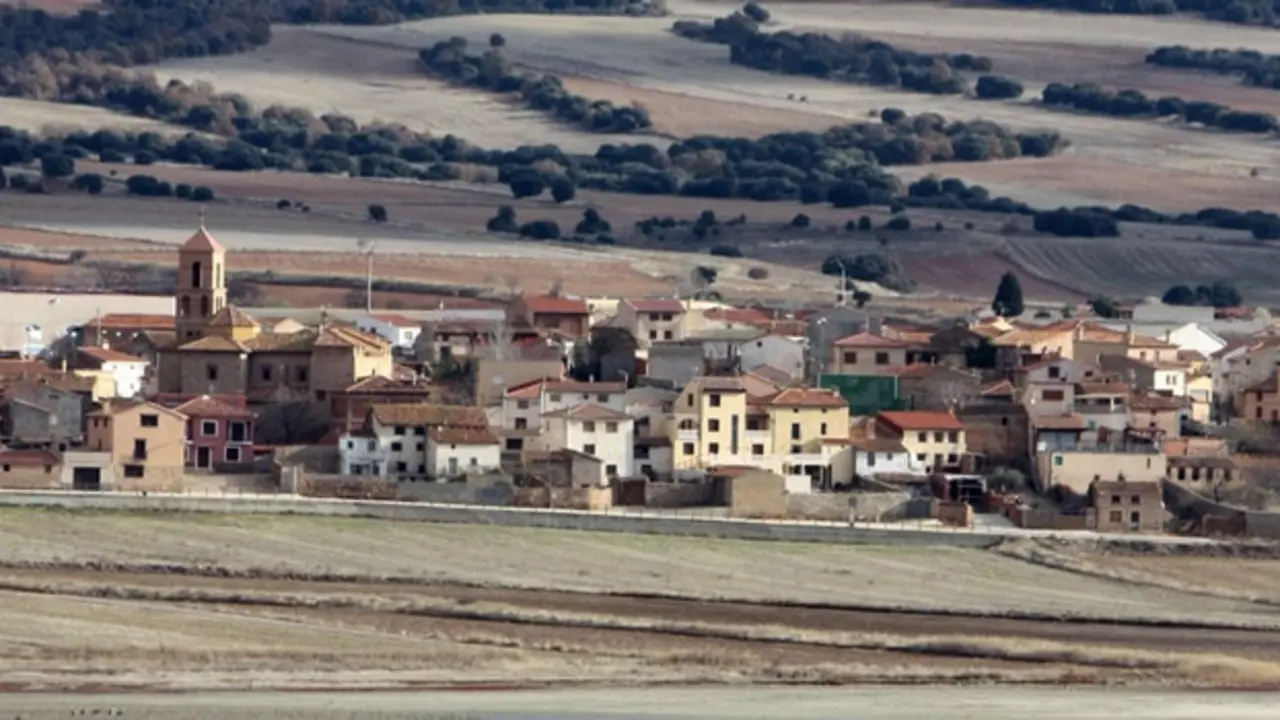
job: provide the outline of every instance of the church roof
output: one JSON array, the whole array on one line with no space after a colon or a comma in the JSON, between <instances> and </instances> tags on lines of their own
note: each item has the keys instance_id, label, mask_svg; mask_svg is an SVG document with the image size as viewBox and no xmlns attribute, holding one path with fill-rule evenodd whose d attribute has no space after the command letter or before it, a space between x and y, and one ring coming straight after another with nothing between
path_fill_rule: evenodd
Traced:
<instances>
[{"instance_id":1,"label":"church roof","mask_svg":"<svg viewBox=\"0 0 1280 720\"><path fill-rule=\"evenodd\" d=\"M203 225L180 247L184 251L224 251L225 249L219 242L215 240Z\"/></svg>"},{"instance_id":2,"label":"church roof","mask_svg":"<svg viewBox=\"0 0 1280 720\"><path fill-rule=\"evenodd\" d=\"M259 323L252 317L235 306L227 305L214 314L208 322L208 326L221 327L250 328L260 327Z\"/></svg>"}]
</instances>

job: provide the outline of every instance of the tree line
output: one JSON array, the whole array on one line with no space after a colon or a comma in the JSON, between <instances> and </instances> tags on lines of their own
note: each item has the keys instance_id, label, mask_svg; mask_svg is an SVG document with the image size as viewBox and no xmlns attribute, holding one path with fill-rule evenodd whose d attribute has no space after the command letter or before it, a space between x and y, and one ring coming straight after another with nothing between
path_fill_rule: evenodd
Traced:
<instances>
[{"instance_id":1,"label":"tree line","mask_svg":"<svg viewBox=\"0 0 1280 720\"><path fill-rule=\"evenodd\" d=\"M1239 75L1246 85L1280 90L1280 55L1265 54L1254 50L1217 48L1210 50L1194 50L1185 46L1160 46L1146 56L1145 61L1149 64L1166 67L1204 70L1227 75Z\"/></svg>"},{"instance_id":2,"label":"tree line","mask_svg":"<svg viewBox=\"0 0 1280 720\"><path fill-rule=\"evenodd\" d=\"M1170 15L1176 13L1196 14L1211 20L1240 24L1269 26L1275 23L1277 4L1276 0L1001 0L1005 4L1026 7L1060 9L1088 13Z\"/></svg>"},{"instance_id":3,"label":"tree line","mask_svg":"<svg viewBox=\"0 0 1280 720\"><path fill-rule=\"evenodd\" d=\"M648 112L640 106L620 107L608 100L593 100L568 92L559 77L550 74L516 73L502 49L506 40L498 33L490 37L489 49L482 54L467 54L467 40L458 36L419 51L419 59L428 72L442 76L454 82L503 94L519 95L526 105L593 132L630 133L653 127Z\"/></svg>"},{"instance_id":4,"label":"tree line","mask_svg":"<svg viewBox=\"0 0 1280 720\"><path fill-rule=\"evenodd\" d=\"M671 29L675 34L693 40L729 45L731 62L769 72L815 77L840 82L897 88L935 94L958 94L968 91L968 82L957 71L990 72L994 65L988 57L965 54L931 54L908 51L880 41L857 36L849 36L839 39L821 33L762 32L759 23L745 9L709 23L693 21L677 21Z\"/></svg>"},{"instance_id":5,"label":"tree line","mask_svg":"<svg viewBox=\"0 0 1280 720\"><path fill-rule=\"evenodd\" d=\"M1070 108L1091 113L1132 118L1151 118L1176 117L1187 123L1195 123L1228 131L1264 134L1274 132L1279 126L1275 116L1266 112L1236 110L1213 102L1184 100L1173 95L1154 99L1135 89L1113 90L1089 83L1070 85L1052 82L1042 90L1042 100L1045 105Z\"/></svg>"}]
</instances>

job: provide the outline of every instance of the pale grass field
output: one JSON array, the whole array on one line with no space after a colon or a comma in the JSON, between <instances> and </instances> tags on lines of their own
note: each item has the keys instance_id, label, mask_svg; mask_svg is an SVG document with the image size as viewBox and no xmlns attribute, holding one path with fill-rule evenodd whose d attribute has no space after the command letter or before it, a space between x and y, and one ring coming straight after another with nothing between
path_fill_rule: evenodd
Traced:
<instances>
[{"instance_id":1,"label":"pale grass field","mask_svg":"<svg viewBox=\"0 0 1280 720\"><path fill-rule=\"evenodd\" d=\"M288 517L73 514L5 510L0 515L0 561L166 563L213 565L229 568L384 577L396 576L501 586L592 591L664 593L696 597L849 604L880 607L981 612L1028 612L1114 618L1160 618L1272 625L1276 619L1257 605L1082 577L985 552L943 548L861 547L709 540L507 528Z\"/></svg>"},{"instance_id":2,"label":"pale grass field","mask_svg":"<svg viewBox=\"0 0 1280 720\"><path fill-rule=\"evenodd\" d=\"M164 134L186 134L187 129L160 122L113 112L105 109L80 105L52 103L0 96L0 124L35 133L43 131L68 132L84 130L112 129L138 132L143 131L152 131Z\"/></svg>"}]
</instances>

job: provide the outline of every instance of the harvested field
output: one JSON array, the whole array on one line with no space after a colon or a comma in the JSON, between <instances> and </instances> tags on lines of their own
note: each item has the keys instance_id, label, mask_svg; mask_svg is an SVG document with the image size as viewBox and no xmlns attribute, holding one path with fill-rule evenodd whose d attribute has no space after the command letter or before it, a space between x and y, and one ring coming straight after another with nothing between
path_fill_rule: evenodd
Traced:
<instances>
[{"instance_id":1,"label":"harvested field","mask_svg":"<svg viewBox=\"0 0 1280 720\"><path fill-rule=\"evenodd\" d=\"M113 129L138 132L149 131L166 134L186 134L187 129L152 120L116 113L105 109L81 105L55 103L4 97L0 101L0 117L5 125L32 132L50 131L55 132L71 132L81 130Z\"/></svg>"},{"instance_id":2,"label":"harvested field","mask_svg":"<svg viewBox=\"0 0 1280 720\"><path fill-rule=\"evenodd\" d=\"M173 59L147 68L162 79L178 78L188 82L208 81L220 90L238 92L263 107L274 104L308 108L317 115L337 111L363 122L397 123L438 136L453 134L484 147L501 148L551 143L573 152L594 153L602 143L617 142L620 136L585 132L552 120L545 113L528 109L482 90L455 87L426 75L419 66L416 48L401 48L351 42L322 34L305 27L276 26L270 44L250 53L224 57ZM626 134L627 142L662 142L661 138Z\"/></svg>"},{"instance_id":3,"label":"harvested field","mask_svg":"<svg viewBox=\"0 0 1280 720\"><path fill-rule=\"evenodd\" d=\"M460 682L667 682L769 682L814 683L963 681L1072 683L1113 682L1241 686L1280 683L1280 626L1258 605L1086 578L985 552L938 548L838 547L317 518L92 514L6 510L0 513L0 667L6 688L182 688L417 687ZM1124 623L1061 622L1055 615L1093 612L1133 618ZM840 603L840 607L788 607L717 599L728 596L765 600ZM921 608L933 603L940 612L868 612L859 603ZM1225 627L1166 627L1149 621L1198 623L1225 623ZM610 594L627 591L709 598L704 600ZM1045 619L1000 617L1029 610Z\"/></svg>"},{"instance_id":4,"label":"harvested field","mask_svg":"<svg viewBox=\"0 0 1280 720\"><path fill-rule=\"evenodd\" d=\"M1249 603L1210 600L1158 589L1132 589L1118 583L1088 580L988 553L941 548L851 547L696 540L677 538L422 524L389 524L376 521L285 517L88 515L5 510L0 527L0 561L104 561L209 564L242 570L250 568L307 573L343 573L366 577L399 576L429 580L585 591L661 592L700 597L858 604L870 606L993 612L1023 611L1116 617L1164 617L1229 622L1275 622L1268 613ZM586 542L593 552L581 553ZM470 548L460 557L456 548Z\"/></svg>"}]
</instances>

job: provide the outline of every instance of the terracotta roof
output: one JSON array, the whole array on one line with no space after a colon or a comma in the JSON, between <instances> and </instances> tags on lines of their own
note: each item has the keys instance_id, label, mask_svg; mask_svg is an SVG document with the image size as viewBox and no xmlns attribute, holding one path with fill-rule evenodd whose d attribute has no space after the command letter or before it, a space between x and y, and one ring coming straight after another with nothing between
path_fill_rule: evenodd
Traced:
<instances>
[{"instance_id":1,"label":"terracotta roof","mask_svg":"<svg viewBox=\"0 0 1280 720\"><path fill-rule=\"evenodd\" d=\"M742 380L738 377L716 376L700 376L694 380L703 391L726 392L745 392L746 388Z\"/></svg>"},{"instance_id":2,"label":"terracotta roof","mask_svg":"<svg viewBox=\"0 0 1280 720\"><path fill-rule=\"evenodd\" d=\"M589 311L586 302L582 299L548 296L524 296L523 301L530 311L537 314L559 314L588 315Z\"/></svg>"},{"instance_id":3,"label":"terracotta roof","mask_svg":"<svg viewBox=\"0 0 1280 720\"><path fill-rule=\"evenodd\" d=\"M563 408L559 410L544 414L543 417L565 418L577 421L619 421L631 419L626 413L620 412L592 403L584 403L568 408Z\"/></svg>"},{"instance_id":4,"label":"terracotta roof","mask_svg":"<svg viewBox=\"0 0 1280 720\"><path fill-rule=\"evenodd\" d=\"M1088 428L1088 425L1084 418L1077 414L1067 414L1063 415L1036 417L1032 418L1033 425L1036 429L1051 430L1084 430Z\"/></svg>"},{"instance_id":5,"label":"terracotta roof","mask_svg":"<svg viewBox=\"0 0 1280 720\"><path fill-rule=\"evenodd\" d=\"M209 319L207 325L215 327L258 328L260 323L243 311L230 304L222 308Z\"/></svg>"},{"instance_id":6,"label":"terracotta roof","mask_svg":"<svg viewBox=\"0 0 1280 720\"><path fill-rule=\"evenodd\" d=\"M219 336L206 336L179 346L178 350L182 351L205 352L235 352L242 353L250 351L247 346L237 341Z\"/></svg>"},{"instance_id":7,"label":"terracotta roof","mask_svg":"<svg viewBox=\"0 0 1280 720\"><path fill-rule=\"evenodd\" d=\"M1062 340L1070 337L1070 331L1065 329L1048 329L1038 328L1036 329L1016 329L1004 334L1000 335L993 339L993 344L1006 347L1028 347L1035 348L1056 340Z\"/></svg>"},{"instance_id":8,"label":"terracotta roof","mask_svg":"<svg viewBox=\"0 0 1280 720\"><path fill-rule=\"evenodd\" d=\"M157 411L185 421L186 416L178 411L153 402L116 399L112 399L102 403L100 407L87 414L91 416L111 416L138 408L147 407Z\"/></svg>"},{"instance_id":9,"label":"terracotta roof","mask_svg":"<svg viewBox=\"0 0 1280 720\"><path fill-rule=\"evenodd\" d=\"M628 299L623 301L632 307L635 311L647 313L666 313L681 314L685 312L683 304L679 300L673 299Z\"/></svg>"},{"instance_id":10,"label":"terracotta roof","mask_svg":"<svg viewBox=\"0 0 1280 720\"><path fill-rule=\"evenodd\" d=\"M184 251L224 251L225 249L221 244L216 241L203 225L180 247Z\"/></svg>"},{"instance_id":11,"label":"terracotta roof","mask_svg":"<svg viewBox=\"0 0 1280 720\"><path fill-rule=\"evenodd\" d=\"M979 390L979 395L986 397L1011 397L1016 395L1017 391L1014 385L1008 380L999 380Z\"/></svg>"},{"instance_id":12,"label":"terracotta roof","mask_svg":"<svg viewBox=\"0 0 1280 720\"><path fill-rule=\"evenodd\" d=\"M207 395L193 398L173 408L189 417L201 418L210 417L254 417L256 414L243 407L239 407Z\"/></svg>"},{"instance_id":13,"label":"terracotta roof","mask_svg":"<svg viewBox=\"0 0 1280 720\"><path fill-rule=\"evenodd\" d=\"M390 349L390 343L375 334L362 331L352 326L330 325L324 327L317 332L314 343L314 347L341 347L362 348L370 350L386 350Z\"/></svg>"},{"instance_id":14,"label":"terracotta roof","mask_svg":"<svg viewBox=\"0 0 1280 720\"><path fill-rule=\"evenodd\" d=\"M782 390L765 400L766 404L773 406L819 408L838 408L847 407L847 401L834 390L830 390L802 387L790 387Z\"/></svg>"},{"instance_id":15,"label":"terracotta roof","mask_svg":"<svg viewBox=\"0 0 1280 720\"><path fill-rule=\"evenodd\" d=\"M87 325L101 325L104 329L121 330L144 330L148 329L159 330L174 330L176 326L176 320L173 315L151 314L109 313L86 324Z\"/></svg>"},{"instance_id":16,"label":"terracotta roof","mask_svg":"<svg viewBox=\"0 0 1280 720\"><path fill-rule=\"evenodd\" d=\"M704 318L726 322L752 325L766 325L774 319L767 314L755 308L730 308L713 308L703 312Z\"/></svg>"},{"instance_id":17,"label":"terracotta roof","mask_svg":"<svg viewBox=\"0 0 1280 720\"><path fill-rule=\"evenodd\" d=\"M707 468L707 474L731 478L741 477L746 475L764 471L761 467L745 465L721 465Z\"/></svg>"},{"instance_id":18,"label":"terracotta roof","mask_svg":"<svg viewBox=\"0 0 1280 720\"><path fill-rule=\"evenodd\" d=\"M1091 487L1100 494L1122 494L1145 493L1158 495L1162 493L1161 486L1158 481L1106 480L1097 480L1091 483Z\"/></svg>"},{"instance_id":19,"label":"terracotta roof","mask_svg":"<svg viewBox=\"0 0 1280 720\"><path fill-rule=\"evenodd\" d=\"M440 388L425 382L405 382L379 375L375 375L359 380L341 392L352 394L396 394L417 395L435 392Z\"/></svg>"},{"instance_id":20,"label":"terracotta roof","mask_svg":"<svg viewBox=\"0 0 1280 720\"><path fill-rule=\"evenodd\" d=\"M1038 360L1016 368L1015 372L1022 373L1028 373L1035 370L1057 364L1067 359L1057 354L1048 354Z\"/></svg>"},{"instance_id":21,"label":"terracotta roof","mask_svg":"<svg viewBox=\"0 0 1280 720\"><path fill-rule=\"evenodd\" d=\"M842 348L853 347L882 348L904 348L911 347L910 343L885 337L868 332L860 332L834 341L833 346Z\"/></svg>"},{"instance_id":22,"label":"terracotta roof","mask_svg":"<svg viewBox=\"0 0 1280 720\"><path fill-rule=\"evenodd\" d=\"M879 419L901 430L961 430L965 427L952 413L940 411L888 411L878 414Z\"/></svg>"},{"instance_id":23,"label":"terracotta roof","mask_svg":"<svg viewBox=\"0 0 1280 720\"><path fill-rule=\"evenodd\" d=\"M107 348L97 347L82 347L77 349L80 354L100 363L117 362L143 363L147 361L132 355Z\"/></svg>"},{"instance_id":24,"label":"terracotta roof","mask_svg":"<svg viewBox=\"0 0 1280 720\"><path fill-rule=\"evenodd\" d=\"M42 450L0 450L0 464L11 466L29 467L50 466L57 466L61 464L61 458L53 452Z\"/></svg>"},{"instance_id":25,"label":"terracotta roof","mask_svg":"<svg viewBox=\"0 0 1280 720\"><path fill-rule=\"evenodd\" d=\"M1198 362L1208 360L1203 354L1198 351L1190 349L1178 350L1176 356L1179 361L1192 362Z\"/></svg>"},{"instance_id":26,"label":"terracotta roof","mask_svg":"<svg viewBox=\"0 0 1280 720\"><path fill-rule=\"evenodd\" d=\"M462 445L495 445L499 443L498 439L488 427L472 427L438 426L432 428L430 432L432 438L435 442Z\"/></svg>"},{"instance_id":27,"label":"terracotta roof","mask_svg":"<svg viewBox=\"0 0 1280 720\"><path fill-rule=\"evenodd\" d=\"M599 382L586 382L571 380L557 380L543 380L543 385L548 392L565 392L591 394L604 393L624 393L626 389L626 383L621 381Z\"/></svg>"},{"instance_id":28,"label":"terracotta roof","mask_svg":"<svg viewBox=\"0 0 1280 720\"><path fill-rule=\"evenodd\" d=\"M1131 410L1161 411L1172 410L1179 410L1186 406L1186 398L1175 398L1152 394L1141 394L1130 397L1129 406Z\"/></svg>"},{"instance_id":29,"label":"terracotta roof","mask_svg":"<svg viewBox=\"0 0 1280 720\"><path fill-rule=\"evenodd\" d=\"M749 372L745 373L743 377L752 377L757 378L780 388L785 386L793 380L791 374L780 368L768 364L764 364L752 368Z\"/></svg>"},{"instance_id":30,"label":"terracotta roof","mask_svg":"<svg viewBox=\"0 0 1280 720\"><path fill-rule=\"evenodd\" d=\"M32 376L60 374L60 371L42 362L30 360L0 359L0 376Z\"/></svg>"},{"instance_id":31,"label":"terracotta roof","mask_svg":"<svg viewBox=\"0 0 1280 720\"><path fill-rule=\"evenodd\" d=\"M850 445L856 450L861 452L902 453L906 452L905 448L899 440L886 438L865 438L863 439L853 439L849 441Z\"/></svg>"},{"instance_id":32,"label":"terracotta roof","mask_svg":"<svg viewBox=\"0 0 1280 720\"><path fill-rule=\"evenodd\" d=\"M541 395L544 379L529 381L508 387L505 391L505 397L515 399L538 399Z\"/></svg>"},{"instance_id":33,"label":"terracotta roof","mask_svg":"<svg viewBox=\"0 0 1280 720\"><path fill-rule=\"evenodd\" d=\"M487 417L483 408L472 406L457 406L417 403L415 404L374 404L369 408L370 415L382 425L395 426L434 426L441 425L467 427L488 427Z\"/></svg>"}]
</instances>

